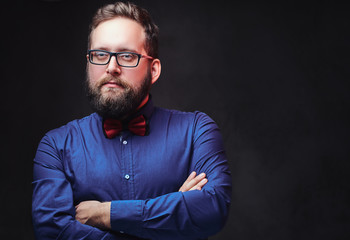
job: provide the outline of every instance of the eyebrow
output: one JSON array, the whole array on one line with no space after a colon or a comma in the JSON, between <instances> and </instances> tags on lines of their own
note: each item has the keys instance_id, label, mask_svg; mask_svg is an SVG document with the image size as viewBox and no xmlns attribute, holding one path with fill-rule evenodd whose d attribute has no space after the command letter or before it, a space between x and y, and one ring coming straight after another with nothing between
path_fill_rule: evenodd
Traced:
<instances>
[{"instance_id":1,"label":"eyebrow","mask_svg":"<svg viewBox=\"0 0 350 240\"><path fill-rule=\"evenodd\" d=\"M138 53L138 51L134 50L136 49L126 48L121 48L116 52L131 52ZM94 50L103 50L111 52L112 51L108 48L102 47L97 47L99 48L94 48Z\"/></svg>"}]
</instances>

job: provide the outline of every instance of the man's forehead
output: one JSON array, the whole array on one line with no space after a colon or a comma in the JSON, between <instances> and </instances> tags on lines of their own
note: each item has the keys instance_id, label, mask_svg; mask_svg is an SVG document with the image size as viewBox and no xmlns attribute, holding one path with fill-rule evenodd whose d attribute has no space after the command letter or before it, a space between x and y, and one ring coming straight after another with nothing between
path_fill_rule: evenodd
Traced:
<instances>
[{"instance_id":1,"label":"man's forehead","mask_svg":"<svg viewBox=\"0 0 350 240\"><path fill-rule=\"evenodd\" d=\"M121 17L117 17L103 22L98 25L92 32L91 37L91 45L106 45L106 47L114 47L112 48L118 47L115 45L123 45L120 47L127 48L136 48L143 47L145 42L145 33L143 28L140 24L133 20L127 18Z\"/></svg>"}]
</instances>

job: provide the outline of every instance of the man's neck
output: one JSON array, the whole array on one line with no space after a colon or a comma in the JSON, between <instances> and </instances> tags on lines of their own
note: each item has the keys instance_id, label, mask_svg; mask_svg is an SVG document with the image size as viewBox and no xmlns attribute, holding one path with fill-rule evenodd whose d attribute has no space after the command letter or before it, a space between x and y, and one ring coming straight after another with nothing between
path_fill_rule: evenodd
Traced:
<instances>
[{"instance_id":1,"label":"man's neck","mask_svg":"<svg viewBox=\"0 0 350 240\"><path fill-rule=\"evenodd\" d=\"M148 102L149 98L149 94L147 94L147 95L141 103L137 108L136 110L139 110L140 109Z\"/></svg>"}]
</instances>

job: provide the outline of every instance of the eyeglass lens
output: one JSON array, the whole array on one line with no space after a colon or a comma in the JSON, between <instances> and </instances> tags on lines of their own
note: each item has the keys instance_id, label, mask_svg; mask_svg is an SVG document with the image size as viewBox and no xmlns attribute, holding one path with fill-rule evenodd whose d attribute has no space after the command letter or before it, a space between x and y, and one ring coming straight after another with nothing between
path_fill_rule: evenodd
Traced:
<instances>
[{"instance_id":1,"label":"eyeglass lens","mask_svg":"<svg viewBox=\"0 0 350 240\"><path fill-rule=\"evenodd\" d=\"M117 61L120 66L125 66L130 67L137 66L139 59L139 55L134 53L126 52L123 52L115 54L117 57L116 56ZM106 64L110 61L111 55L111 53L102 51L91 51L90 54L90 61L94 64L102 64L100 65Z\"/></svg>"}]
</instances>

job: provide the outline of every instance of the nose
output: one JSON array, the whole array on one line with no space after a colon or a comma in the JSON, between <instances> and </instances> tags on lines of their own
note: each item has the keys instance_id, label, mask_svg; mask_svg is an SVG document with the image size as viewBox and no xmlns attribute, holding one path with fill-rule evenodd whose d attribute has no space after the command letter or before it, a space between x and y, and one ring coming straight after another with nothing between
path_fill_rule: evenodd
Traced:
<instances>
[{"instance_id":1,"label":"nose","mask_svg":"<svg viewBox=\"0 0 350 240\"><path fill-rule=\"evenodd\" d=\"M120 66L118 64L115 56L112 56L109 63L108 64L106 70L106 72L112 75L119 75L121 70Z\"/></svg>"}]
</instances>

